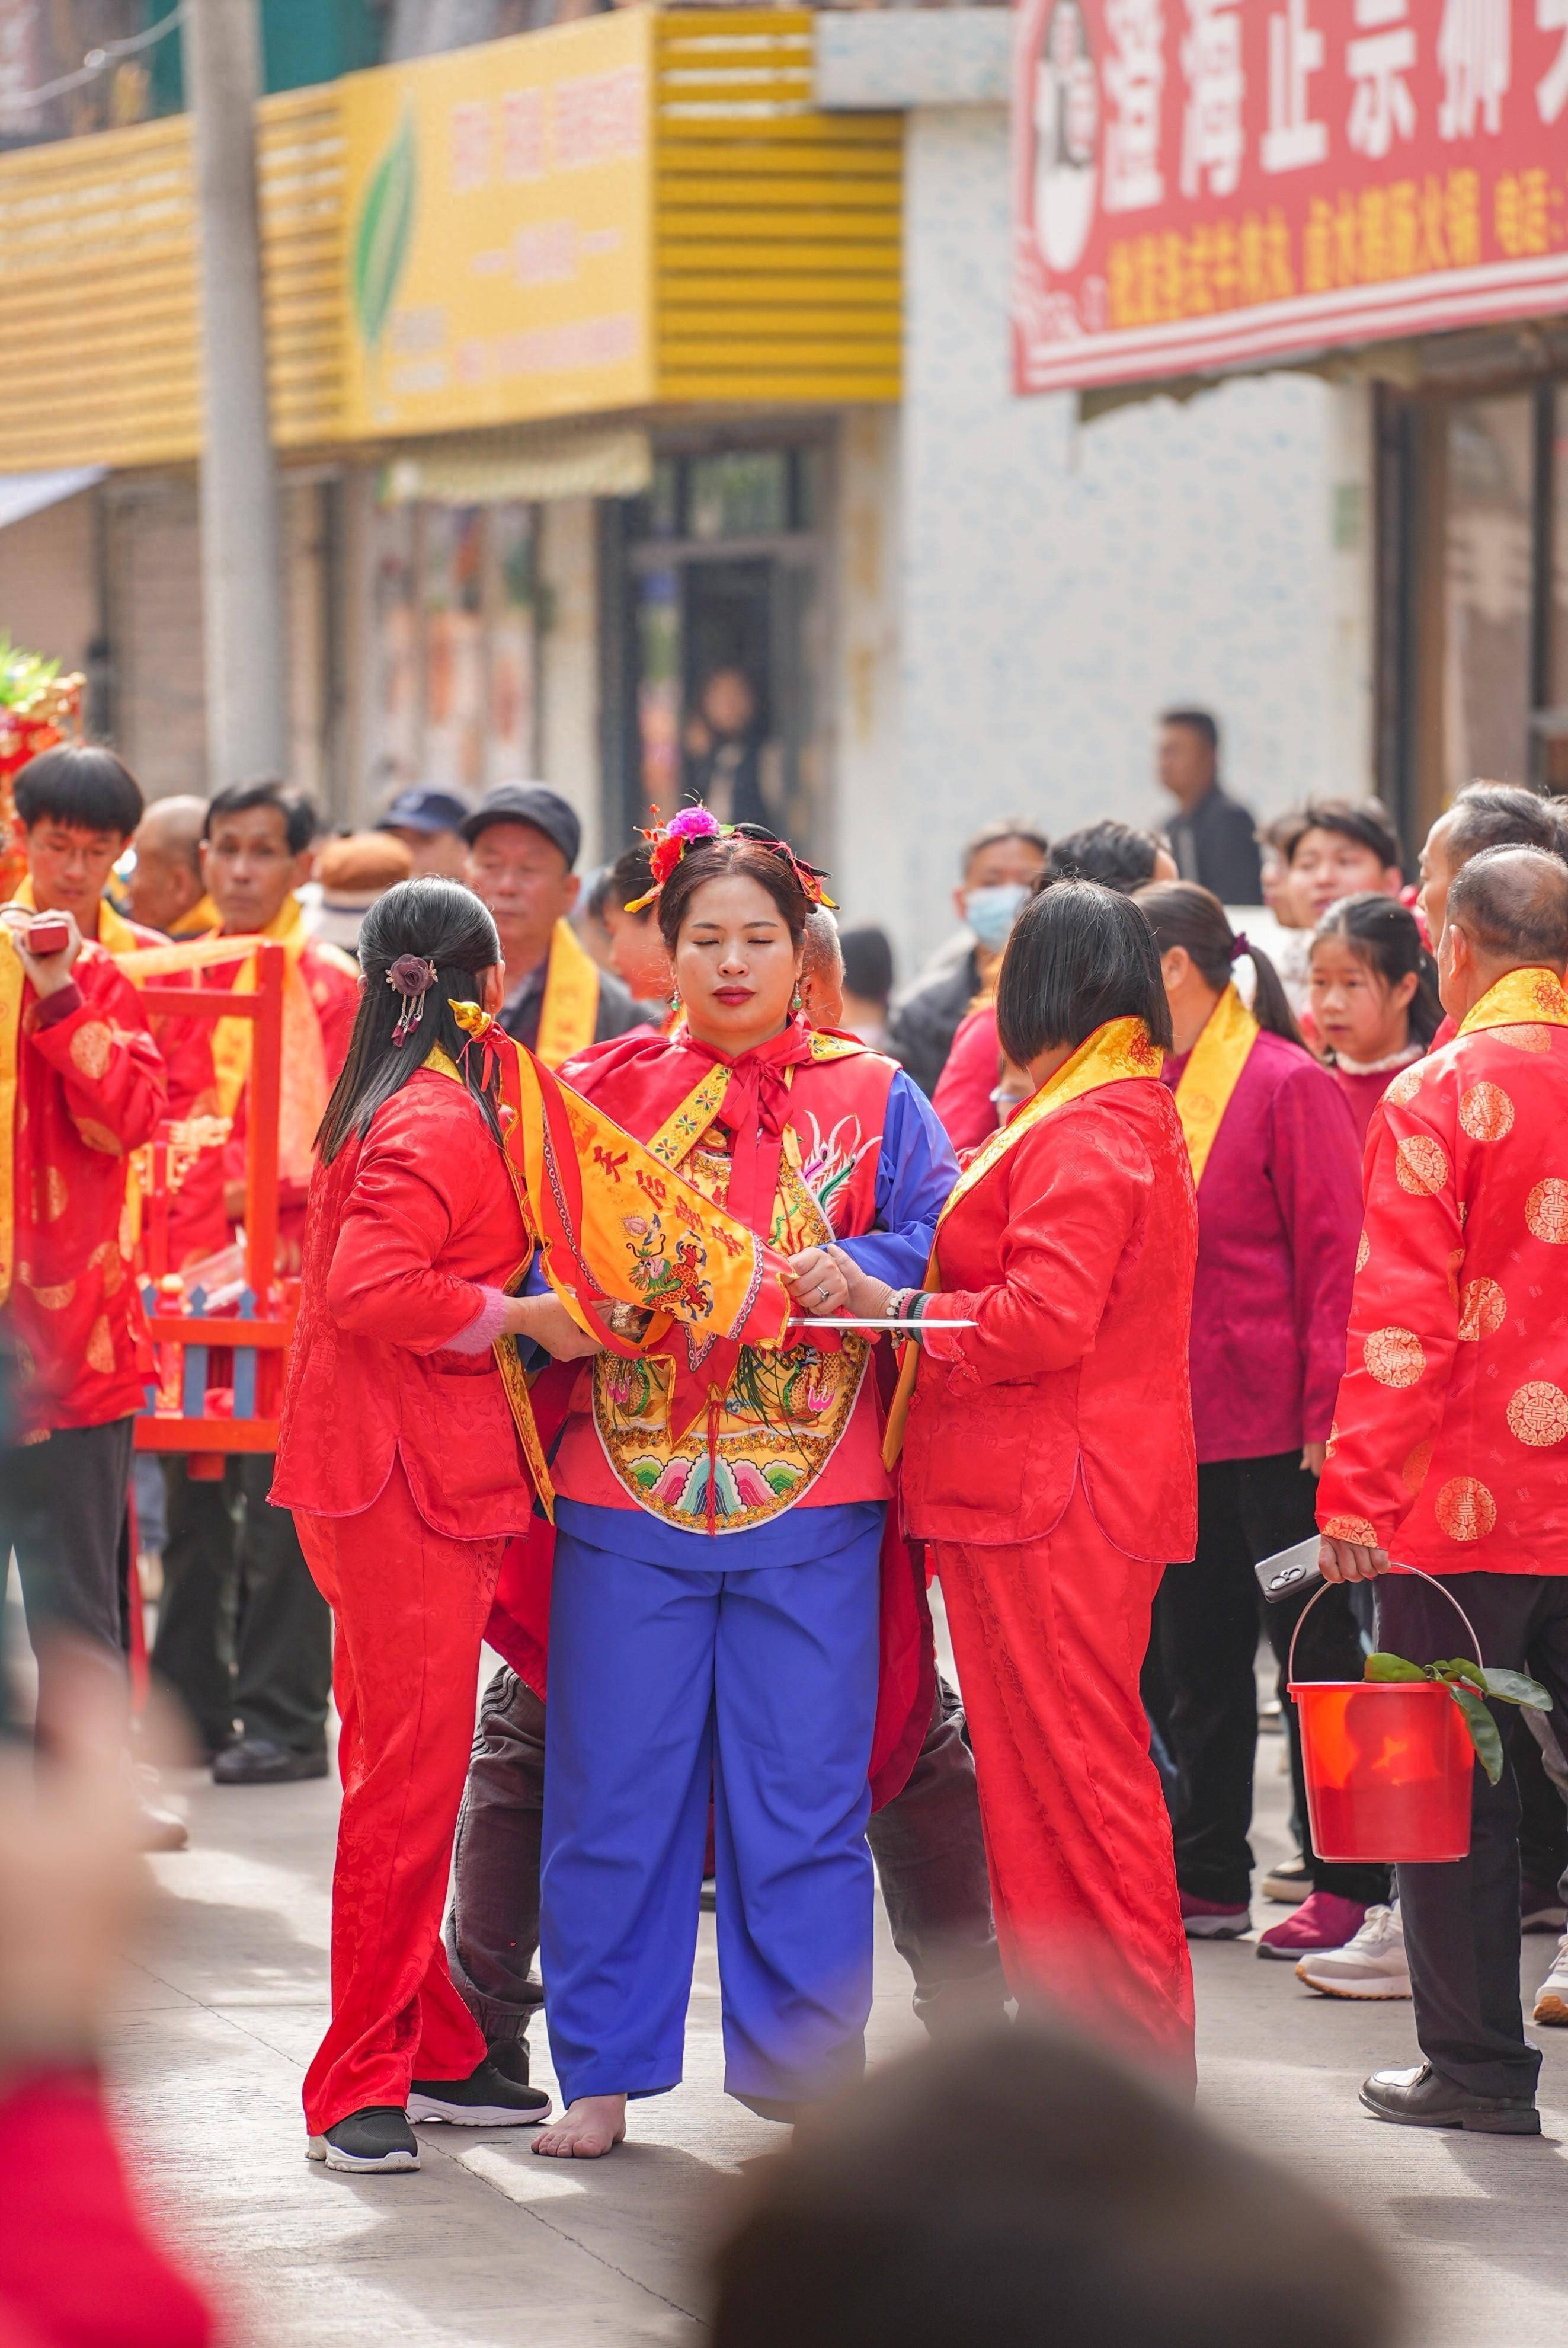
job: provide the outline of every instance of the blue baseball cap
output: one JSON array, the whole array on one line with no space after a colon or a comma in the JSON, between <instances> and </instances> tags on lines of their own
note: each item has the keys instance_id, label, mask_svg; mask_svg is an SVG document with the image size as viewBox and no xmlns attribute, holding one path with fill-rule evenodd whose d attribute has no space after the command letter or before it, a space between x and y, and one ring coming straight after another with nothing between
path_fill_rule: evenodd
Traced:
<instances>
[{"instance_id":1,"label":"blue baseball cap","mask_svg":"<svg viewBox=\"0 0 1568 2348\"><path fill-rule=\"evenodd\" d=\"M456 793L434 788L414 787L398 793L386 808L376 829L405 829L431 835L444 831L459 831L469 813L468 802Z\"/></svg>"}]
</instances>

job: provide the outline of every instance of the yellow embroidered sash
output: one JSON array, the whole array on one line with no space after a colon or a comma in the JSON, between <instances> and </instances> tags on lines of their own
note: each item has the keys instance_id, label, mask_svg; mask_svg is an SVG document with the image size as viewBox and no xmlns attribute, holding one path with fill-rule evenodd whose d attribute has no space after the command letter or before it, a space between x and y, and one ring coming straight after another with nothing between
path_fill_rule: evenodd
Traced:
<instances>
[{"instance_id":1,"label":"yellow embroidered sash","mask_svg":"<svg viewBox=\"0 0 1568 2348\"><path fill-rule=\"evenodd\" d=\"M1529 965L1506 973L1471 1010L1457 1030L1460 1036L1505 1026L1542 1025L1568 1026L1568 994L1554 973L1544 967Z\"/></svg>"},{"instance_id":2,"label":"yellow embroidered sash","mask_svg":"<svg viewBox=\"0 0 1568 2348\"><path fill-rule=\"evenodd\" d=\"M1258 1023L1242 1001L1233 983L1223 991L1194 1047L1175 1089L1175 1104L1187 1144L1194 1189L1201 1183L1210 1153L1225 1112L1259 1032Z\"/></svg>"},{"instance_id":3,"label":"yellow embroidered sash","mask_svg":"<svg viewBox=\"0 0 1568 2348\"><path fill-rule=\"evenodd\" d=\"M593 1042L600 992L600 973L567 921L559 920L552 932L536 1052L548 1067L556 1068Z\"/></svg>"},{"instance_id":4,"label":"yellow embroidered sash","mask_svg":"<svg viewBox=\"0 0 1568 2348\"><path fill-rule=\"evenodd\" d=\"M1009 1122L987 1139L960 1174L938 1220L937 1232L923 1287L928 1293L938 1289L938 1254L941 1228L949 1213L1025 1137L1053 1113L1089 1093L1124 1080L1159 1077L1163 1056L1139 1018L1126 1017L1106 1023L1092 1033L1043 1086L1016 1111ZM890 1470L900 1453L917 1368L917 1346L910 1342L905 1345L898 1383L889 1412L884 1440L884 1461Z\"/></svg>"}]
</instances>

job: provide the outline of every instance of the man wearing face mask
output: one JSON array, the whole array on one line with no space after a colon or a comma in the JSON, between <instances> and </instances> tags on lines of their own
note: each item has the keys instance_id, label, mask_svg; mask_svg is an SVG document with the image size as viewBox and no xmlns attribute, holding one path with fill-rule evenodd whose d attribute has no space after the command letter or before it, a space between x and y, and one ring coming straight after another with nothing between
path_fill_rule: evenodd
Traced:
<instances>
[{"instance_id":1,"label":"man wearing face mask","mask_svg":"<svg viewBox=\"0 0 1568 2348\"><path fill-rule=\"evenodd\" d=\"M960 863L961 881L953 897L956 910L967 932L901 996L891 1013L885 1046L928 1097L935 1092L959 1023L977 999L991 987L1015 920L1032 892L1048 853L1048 841L1038 829L1020 818L1003 818L989 823L966 844Z\"/></svg>"}]
</instances>

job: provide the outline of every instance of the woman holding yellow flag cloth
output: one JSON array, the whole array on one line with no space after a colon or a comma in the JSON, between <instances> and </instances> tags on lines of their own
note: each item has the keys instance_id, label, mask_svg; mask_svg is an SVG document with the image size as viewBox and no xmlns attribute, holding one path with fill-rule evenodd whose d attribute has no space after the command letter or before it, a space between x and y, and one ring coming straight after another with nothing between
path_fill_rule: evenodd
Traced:
<instances>
[{"instance_id":1,"label":"woman holding yellow flag cloth","mask_svg":"<svg viewBox=\"0 0 1568 2348\"><path fill-rule=\"evenodd\" d=\"M1137 1686L1154 1591L1166 1557L1189 1552L1194 1531L1194 1468L1187 1369L1187 1327L1196 1243L1193 1192L1178 1117L1159 1076L1170 1025L1149 926L1128 901L1091 882L1050 886L1020 917L1000 971L997 1005L1000 1045L1037 1089L968 1164L938 1223L927 1295L894 1302L912 1317L919 1360L907 1359L902 1495L911 1534L927 1541L943 1590L975 1752L999 1938L1013 1993L1046 1994L1187 2079L1192 2072L1193 1996L1165 1814Z\"/></svg>"},{"instance_id":2,"label":"woman holding yellow flag cloth","mask_svg":"<svg viewBox=\"0 0 1568 2348\"><path fill-rule=\"evenodd\" d=\"M1136 892L1159 944L1176 1047L1166 1065L1196 1184L1200 1237L1190 1351L1199 1493L1196 1559L1171 1564L1156 1602L1145 1697L1178 1774L1173 1802L1177 1869L1189 1937L1234 1938L1248 1931L1252 1859L1249 1842L1256 1715L1255 1667L1260 1609L1254 1564L1314 1531L1316 1495L1340 1373L1362 1204L1354 1121L1336 1078L1305 1050L1271 964L1234 933L1217 900L1194 884L1173 881ZM1368 1904L1387 1900L1386 1869L1320 1864L1310 1848L1294 1708L1284 1699L1309 1896L1259 1941L1260 1953L1293 1961L1310 1949L1343 1947L1361 1927ZM1362 1650L1344 1592L1324 1598L1309 1629L1309 1674L1360 1678ZM1298 1610L1288 1602L1262 1611L1281 1661ZM1258 981L1251 1010L1240 1000L1231 971L1249 953Z\"/></svg>"},{"instance_id":3,"label":"woman holding yellow flag cloth","mask_svg":"<svg viewBox=\"0 0 1568 2348\"><path fill-rule=\"evenodd\" d=\"M777 1351L645 1338L640 1359L602 1356L579 1378L552 1463L558 1528L550 1601L540 1945L552 2056L571 2111L534 2149L579 2158L607 2153L624 2129L626 2097L664 2093L679 2083L712 1791L726 2089L780 2118L860 2067L871 1994L874 1882L866 1836L894 1577L882 1599L888 1479L870 1345L856 1333L804 1326ZM817 1320L844 1314L847 1263L886 1291L917 1279L956 1169L934 1114L892 1062L850 1039L812 1033L797 1005L805 924L819 880L783 843L720 825L691 808L654 840L652 893L686 1016L677 1035L623 1037L563 1066L562 1080L634 1135L671 1179L579 1148L586 1183L597 1166L641 1251L647 1303L701 1294L723 1261L692 1227L675 1177L786 1257L798 1313ZM904 1769L931 1717L927 1677Z\"/></svg>"}]
</instances>

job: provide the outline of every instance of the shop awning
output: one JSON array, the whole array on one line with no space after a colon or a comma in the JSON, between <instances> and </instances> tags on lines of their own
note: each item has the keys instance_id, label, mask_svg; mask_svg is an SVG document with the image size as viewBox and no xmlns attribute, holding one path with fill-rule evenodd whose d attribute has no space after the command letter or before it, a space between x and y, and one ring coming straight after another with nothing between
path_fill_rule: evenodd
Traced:
<instances>
[{"instance_id":1,"label":"shop awning","mask_svg":"<svg viewBox=\"0 0 1568 2348\"><path fill-rule=\"evenodd\" d=\"M67 469L13 474L0 474L0 530L76 495L103 479L108 469L102 466L87 466Z\"/></svg>"}]
</instances>

